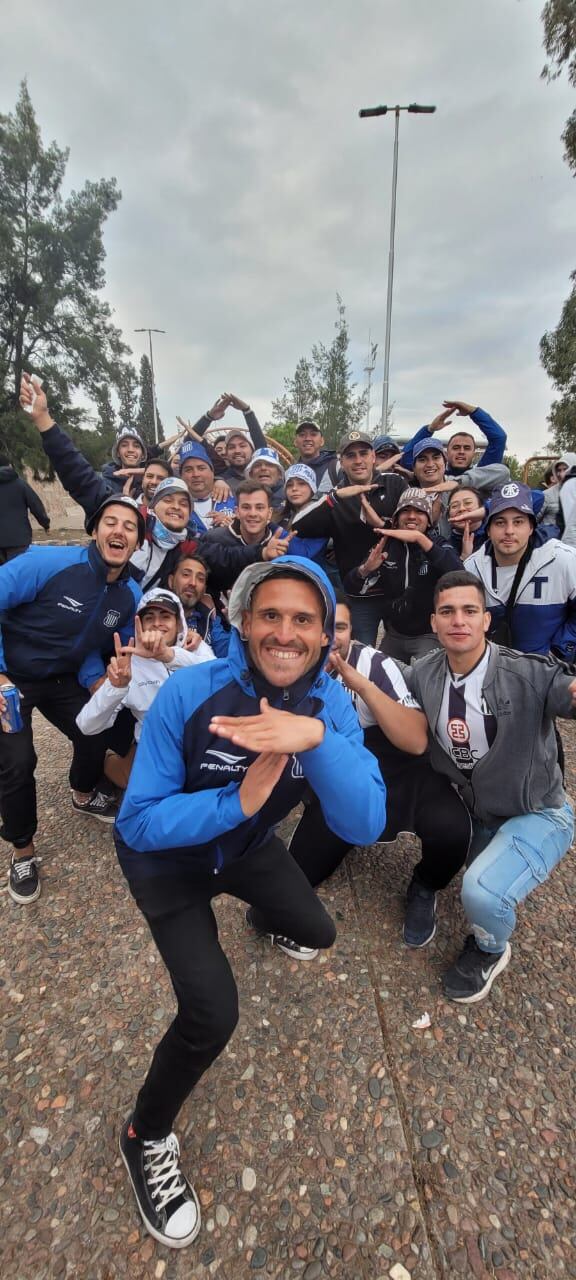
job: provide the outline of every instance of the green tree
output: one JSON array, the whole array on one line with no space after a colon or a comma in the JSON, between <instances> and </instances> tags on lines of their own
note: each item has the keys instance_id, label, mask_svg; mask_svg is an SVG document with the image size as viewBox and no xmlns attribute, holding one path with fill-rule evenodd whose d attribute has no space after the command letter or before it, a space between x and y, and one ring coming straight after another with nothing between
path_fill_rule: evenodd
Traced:
<instances>
[{"instance_id":1,"label":"green tree","mask_svg":"<svg viewBox=\"0 0 576 1280\"><path fill-rule=\"evenodd\" d=\"M42 451L25 415L18 415L18 394L22 369L34 370L43 378L55 416L68 428L79 422L83 412L72 407L72 395L79 391L97 404L102 384L116 385L128 350L112 321L110 307L98 296L105 283L103 225L121 197L114 179L89 182L65 199L61 193L69 153L54 142L44 148L27 86L23 82L14 113L0 116L0 416L6 419L0 426L0 437L11 434L11 456L20 461L39 461Z\"/></svg>"},{"instance_id":2,"label":"green tree","mask_svg":"<svg viewBox=\"0 0 576 1280\"><path fill-rule=\"evenodd\" d=\"M284 379L285 394L273 402L273 418L279 422L295 424L304 417L312 417L322 429L327 444L334 448L346 431L358 425L366 414L367 394L357 395L349 357L349 334L345 308L340 295L336 295L337 307L336 332L331 344L318 343L313 346L310 358L303 357L299 360L293 377Z\"/></svg>"},{"instance_id":3,"label":"green tree","mask_svg":"<svg viewBox=\"0 0 576 1280\"><path fill-rule=\"evenodd\" d=\"M314 418L318 403L318 396L313 377L310 361L303 357L298 361L293 378L284 378L285 394L272 402L272 417L276 422L296 424L306 418Z\"/></svg>"},{"instance_id":4,"label":"green tree","mask_svg":"<svg viewBox=\"0 0 576 1280\"><path fill-rule=\"evenodd\" d=\"M286 421L277 423L267 424L265 429L266 434L288 449L295 458L298 453L295 437L295 427L296 423L293 421Z\"/></svg>"},{"instance_id":5,"label":"green tree","mask_svg":"<svg viewBox=\"0 0 576 1280\"><path fill-rule=\"evenodd\" d=\"M548 420L550 425L553 445L558 448L576 449L576 271L572 276L572 290L563 307L557 328L546 333L540 343L541 360L549 377L561 394L552 404ZM547 0L542 13L544 32L544 46L549 60L542 72L542 76L549 80L555 79L566 69L570 83L576 87L576 0ZM565 151L565 159L572 172L576 175L576 110L569 117L562 135Z\"/></svg>"},{"instance_id":6,"label":"green tree","mask_svg":"<svg viewBox=\"0 0 576 1280\"><path fill-rule=\"evenodd\" d=\"M139 382L137 373L131 363L126 363L123 368L118 385L119 403L119 422L123 425L136 422L138 413L138 394Z\"/></svg>"},{"instance_id":7,"label":"green tree","mask_svg":"<svg viewBox=\"0 0 576 1280\"><path fill-rule=\"evenodd\" d=\"M139 392L139 407L136 421L140 432L143 438L148 445L156 444L155 436L154 415L154 388L151 364L147 356L142 355L140 365ZM158 436L159 441L164 440L164 429L159 415L157 412Z\"/></svg>"}]
</instances>

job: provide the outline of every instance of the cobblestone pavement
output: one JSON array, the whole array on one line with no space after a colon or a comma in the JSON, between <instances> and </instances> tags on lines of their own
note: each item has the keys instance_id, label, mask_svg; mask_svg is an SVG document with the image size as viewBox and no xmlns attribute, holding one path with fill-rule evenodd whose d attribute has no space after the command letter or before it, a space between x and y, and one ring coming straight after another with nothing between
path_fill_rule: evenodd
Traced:
<instances>
[{"instance_id":1,"label":"cobblestone pavement","mask_svg":"<svg viewBox=\"0 0 576 1280\"><path fill-rule=\"evenodd\" d=\"M154 1278L200 1280L297 1279L394 1280L472 1277L476 1280L576 1276L574 1129L574 865L572 853L522 911L510 965L487 1002L469 1010L442 1001L438 978L465 934L456 887L442 895L439 929L433 944L422 952L409 952L400 941L403 895L414 858L414 842L404 836L392 847L359 851L322 892L340 930L334 952L310 964L292 962L249 934L240 903L222 899L216 911L241 992L241 1023L227 1051L200 1084L177 1122L186 1166L196 1182L203 1208L203 1230L192 1248L178 1253L158 1246L141 1228L118 1154L117 1136L154 1045L172 1013L172 991L116 864L110 829L71 812L66 781L68 745L56 732L38 722L44 895L30 908L18 908L2 889L3 995L2 1127L0 1272L4 1280ZM411 1023L427 1010L431 1029L414 1030ZM571 727L565 736L573 769L575 739Z\"/></svg>"}]
</instances>

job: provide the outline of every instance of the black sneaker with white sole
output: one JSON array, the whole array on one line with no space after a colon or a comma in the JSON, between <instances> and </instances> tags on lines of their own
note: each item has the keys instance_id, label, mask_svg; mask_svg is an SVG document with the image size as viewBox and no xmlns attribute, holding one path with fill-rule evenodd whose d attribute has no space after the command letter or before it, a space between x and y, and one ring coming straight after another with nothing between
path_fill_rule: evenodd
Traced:
<instances>
[{"instance_id":1,"label":"black sneaker with white sole","mask_svg":"<svg viewBox=\"0 0 576 1280\"><path fill-rule=\"evenodd\" d=\"M117 800L106 794L100 791L95 791L89 800L85 802L78 802L72 794L72 805L75 811L97 819L103 822L114 824L119 811L119 804Z\"/></svg>"},{"instance_id":2,"label":"black sneaker with white sole","mask_svg":"<svg viewBox=\"0 0 576 1280\"><path fill-rule=\"evenodd\" d=\"M179 1161L180 1155L178 1139L173 1133L158 1141L141 1141L135 1133L131 1121L127 1121L122 1130L119 1143L121 1155L129 1175L139 1211L147 1230L157 1241L171 1248L183 1248L192 1243L200 1230L201 1220L199 1203L194 1189L181 1170Z\"/></svg>"},{"instance_id":3,"label":"black sneaker with white sole","mask_svg":"<svg viewBox=\"0 0 576 1280\"><path fill-rule=\"evenodd\" d=\"M436 930L436 892L426 887L414 876L407 890L407 901L403 933L405 944L414 948L421 948L428 944L434 937Z\"/></svg>"},{"instance_id":4,"label":"black sneaker with white sole","mask_svg":"<svg viewBox=\"0 0 576 1280\"><path fill-rule=\"evenodd\" d=\"M26 905L37 900L41 893L41 887L37 867L38 858L36 856L18 859L13 856L8 877L8 891L11 898L17 903Z\"/></svg>"},{"instance_id":5,"label":"black sneaker with white sole","mask_svg":"<svg viewBox=\"0 0 576 1280\"><path fill-rule=\"evenodd\" d=\"M250 907L246 913L246 921L258 934L258 936L269 939L272 945L277 947L293 959L306 961L315 959L318 954L318 949L311 948L298 943L294 940L286 936L269 931L257 929L253 921Z\"/></svg>"},{"instance_id":6,"label":"black sneaker with white sole","mask_svg":"<svg viewBox=\"0 0 576 1280\"><path fill-rule=\"evenodd\" d=\"M483 1000L488 994L496 977L505 969L511 959L511 948L509 942L501 954L487 953L479 948L474 936L469 935L466 940L463 951L444 976L442 982L445 995L451 1000L461 1003L474 1003Z\"/></svg>"}]
</instances>

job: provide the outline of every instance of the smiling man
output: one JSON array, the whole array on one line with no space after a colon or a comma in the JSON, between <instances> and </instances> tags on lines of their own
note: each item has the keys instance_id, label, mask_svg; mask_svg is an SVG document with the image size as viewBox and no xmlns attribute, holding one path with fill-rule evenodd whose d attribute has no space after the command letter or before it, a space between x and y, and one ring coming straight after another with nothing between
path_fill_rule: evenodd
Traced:
<instances>
[{"instance_id":1,"label":"smiling man","mask_svg":"<svg viewBox=\"0 0 576 1280\"><path fill-rule=\"evenodd\" d=\"M116 832L117 852L132 894L145 917L172 980L178 1003L177 1016L157 1048L131 1117L122 1130L120 1146L143 1221L152 1235L164 1244L181 1249L195 1238L201 1222L197 1197L180 1169L178 1140L171 1131L178 1112L200 1077L226 1046L238 1018L237 990L231 968L218 940L211 901L223 892L251 905L251 922L313 949L331 947L336 928L306 878L274 830L309 787L318 800L329 829L354 844L375 840L385 824L385 789L374 757L365 750L358 721L347 694L322 671L332 643L335 600L329 581L316 564L293 556L279 563L253 565L241 574L230 597L229 615L233 630L228 658L199 667L193 677L177 672L161 690L148 714ZM342 805L342 779L354 775L354 787Z\"/></svg>"},{"instance_id":2,"label":"smiling man","mask_svg":"<svg viewBox=\"0 0 576 1280\"><path fill-rule=\"evenodd\" d=\"M23 728L16 733L0 733L0 788L1 836L13 847L8 889L13 900L23 905L33 901L41 894L34 845L37 822L32 712L35 708L73 743L73 757L69 776L74 810L105 821L114 821L115 808L98 787L102 772L106 746L102 738L84 739L75 720L89 696L88 691L104 674L103 656L112 649L114 632L128 640L140 591L130 575L128 561L144 537L144 520L135 502L127 497L109 496L86 526L92 538L89 546L36 547L0 568L0 712L5 706L1 686L13 683L20 691Z\"/></svg>"},{"instance_id":3,"label":"smiling man","mask_svg":"<svg viewBox=\"0 0 576 1280\"><path fill-rule=\"evenodd\" d=\"M405 673L407 685L428 719L431 738L430 764L456 787L471 815L474 832L469 862L462 884L462 904L471 930L462 953L443 977L445 995L460 1003L474 1003L483 999L511 959L510 939L516 924L516 906L546 879L571 844L575 819L564 789L554 726L554 717L573 718L576 699L576 681L551 659L520 654L487 641L490 619L481 582L465 570L444 575L436 586L432 625L443 648L417 661Z\"/></svg>"}]
</instances>

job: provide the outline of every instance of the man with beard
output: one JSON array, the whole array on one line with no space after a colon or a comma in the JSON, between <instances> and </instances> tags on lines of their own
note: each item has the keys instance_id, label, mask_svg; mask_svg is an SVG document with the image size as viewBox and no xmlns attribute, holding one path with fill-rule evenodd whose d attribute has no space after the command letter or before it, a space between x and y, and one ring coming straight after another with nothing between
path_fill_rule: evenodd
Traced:
<instances>
[{"instance_id":1,"label":"man with beard","mask_svg":"<svg viewBox=\"0 0 576 1280\"><path fill-rule=\"evenodd\" d=\"M463 417L468 417L485 436L487 442L487 446L476 466L483 467L502 463L506 447L507 435L503 428L485 411L468 403L456 400L445 400L443 409L429 425L422 427L405 447L400 464L407 469L413 469L413 447L424 439L429 442L435 432L449 425L454 414ZM446 447L446 476L455 477L461 475L473 466L476 450L475 437L468 431L456 431L450 438Z\"/></svg>"},{"instance_id":2,"label":"man with beard","mask_svg":"<svg viewBox=\"0 0 576 1280\"><path fill-rule=\"evenodd\" d=\"M197 1196L180 1168L178 1140L172 1131L175 1118L201 1076L224 1049L238 1021L238 997L232 970L218 939L211 901L222 892L249 903L256 928L263 917L271 929L310 947L330 948L336 935L333 922L275 830L309 787L315 793L329 827L346 840L365 844L376 838L385 822L385 788L374 758L365 750L358 722L347 695L323 671L333 635L334 594L320 567L291 556L280 563L253 565L242 573L231 594L229 612L233 633L228 658L201 665L190 680L184 672L173 675L160 691L147 716L115 836L120 865L172 979L178 1003L178 1014L156 1049L148 1074L120 1136L120 1148L144 1224L155 1239L172 1248L184 1248L196 1237L201 1220ZM354 787L342 805L342 779L354 776Z\"/></svg>"},{"instance_id":3,"label":"man with beard","mask_svg":"<svg viewBox=\"0 0 576 1280\"><path fill-rule=\"evenodd\" d=\"M212 649L217 658L226 657L230 641L230 631L217 611L213 600L207 593L209 571L207 563L197 554L183 552L172 573L168 575L166 586L178 597L182 605L187 625L190 630L196 632Z\"/></svg>"},{"instance_id":4,"label":"man with beard","mask_svg":"<svg viewBox=\"0 0 576 1280\"><path fill-rule=\"evenodd\" d=\"M108 496L86 525L92 539L89 546L35 547L0 568L0 712L6 709L1 687L14 684L19 690L23 728L18 732L0 734L0 807L3 838L13 847L8 890L14 901L25 905L39 897L40 889L34 843L37 821L32 713L35 708L73 743L74 752L69 776L74 810L110 823L117 812L109 797L97 790L103 767L106 744L102 737L86 739L76 725L76 717L104 672L103 656L111 650L115 631L126 641L133 630L134 612L141 593L130 574L129 559L144 536L144 521L135 502L127 496Z\"/></svg>"}]
</instances>

